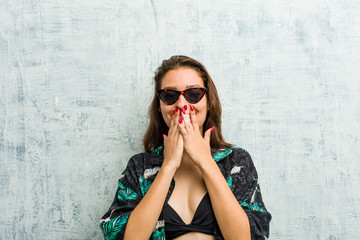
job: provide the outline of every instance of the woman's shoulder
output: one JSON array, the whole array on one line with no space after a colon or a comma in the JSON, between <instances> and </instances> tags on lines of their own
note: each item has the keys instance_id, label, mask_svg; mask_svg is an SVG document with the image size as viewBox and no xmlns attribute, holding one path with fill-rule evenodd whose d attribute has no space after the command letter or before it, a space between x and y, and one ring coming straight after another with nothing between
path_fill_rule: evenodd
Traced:
<instances>
[{"instance_id":1,"label":"woman's shoulder","mask_svg":"<svg viewBox=\"0 0 360 240\"><path fill-rule=\"evenodd\" d=\"M241 147L234 145L230 145L230 146L214 150L213 151L213 158L217 161L224 160L232 162L234 164L240 164L240 163L244 164L244 163L248 164L252 164L252 159L248 151L245 149Z\"/></svg>"},{"instance_id":2,"label":"woman's shoulder","mask_svg":"<svg viewBox=\"0 0 360 240\"><path fill-rule=\"evenodd\" d=\"M212 153L213 155L220 154L224 154L228 155L232 154L241 155L251 155L248 152L248 151L241 147L237 146L233 144L231 145L219 148L216 148L212 149Z\"/></svg>"},{"instance_id":3,"label":"woman's shoulder","mask_svg":"<svg viewBox=\"0 0 360 240\"><path fill-rule=\"evenodd\" d=\"M157 166L162 164L163 159L163 155L162 153L163 147L159 146L152 151L146 152L145 151L143 152L138 153L132 156L128 162L128 165L132 166L138 169L141 168L147 168L151 166Z\"/></svg>"},{"instance_id":4,"label":"woman's shoulder","mask_svg":"<svg viewBox=\"0 0 360 240\"><path fill-rule=\"evenodd\" d=\"M163 155L164 146L163 145L159 145L150 151L146 151L140 152L132 156L131 159L139 160L140 159L157 159L162 157Z\"/></svg>"},{"instance_id":5,"label":"woman's shoulder","mask_svg":"<svg viewBox=\"0 0 360 240\"><path fill-rule=\"evenodd\" d=\"M250 157L251 159L249 152L244 148L236 146L233 146L233 148L234 154L238 155L242 157Z\"/></svg>"}]
</instances>

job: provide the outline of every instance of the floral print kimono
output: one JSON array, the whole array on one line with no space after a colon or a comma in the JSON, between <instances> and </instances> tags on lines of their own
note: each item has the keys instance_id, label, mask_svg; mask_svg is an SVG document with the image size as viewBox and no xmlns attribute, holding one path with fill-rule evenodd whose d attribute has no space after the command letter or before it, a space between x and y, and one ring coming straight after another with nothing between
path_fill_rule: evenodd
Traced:
<instances>
[{"instance_id":1,"label":"floral print kimono","mask_svg":"<svg viewBox=\"0 0 360 240\"><path fill-rule=\"evenodd\" d=\"M100 221L100 227L106 240L123 239L127 222L132 211L145 195L155 178L163 162L163 144L151 152L140 153L132 157L129 161L126 168L120 177L114 201L107 212ZM231 147L224 149L212 150L212 157L217 164L237 200L247 215L249 220L252 239L267 239L269 235L269 223L271 219L271 215L266 209L262 199L258 182L258 176L252 160L248 152L241 148ZM155 240L165 240L165 224L162 213L161 213L150 239ZM218 226L216 226L214 231L215 239L224 239ZM172 181L164 204L168 201L175 185L174 179Z\"/></svg>"}]
</instances>

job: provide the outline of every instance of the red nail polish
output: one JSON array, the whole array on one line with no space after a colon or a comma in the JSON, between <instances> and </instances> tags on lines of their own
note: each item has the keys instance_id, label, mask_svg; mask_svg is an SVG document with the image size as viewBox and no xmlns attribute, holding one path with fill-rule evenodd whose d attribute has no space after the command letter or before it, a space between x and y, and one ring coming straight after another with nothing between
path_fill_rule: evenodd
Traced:
<instances>
[{"instance_id":1,"label":"red nail polish","mask_svg":"<svg viewBox=\"0 0 360 240\"><path fill-rule=\"evenodd\" d=\"M175 110L177 113L178 109L178 108L177 105Z\"/></svg>"},{"instance_id":2,"label":"red nail polish","mask_svg":"<svg viewBox=\"0 0 360 240\"><path fill-rule=\"evenodd\" d=\"M182 109L182 114L185 114L185 109Z\"/></svg>"},{"instance_id":3,"label":"red nail polish","mask_svg":"<svg viewBox=\"0 0 360 240\"><path fill-rule=\"evenodd\" d=\"M194 111L194 108L191 104L190 109L192 111Z\"/></svg>"},{"instance_id":4,"label":"red nail polish","mask_svg":"<svg viewBox=\"0 0 360 240\"><path fill-rule=\"evenodd\" d=\"M166 135L162 134L163 138L165 138L165 136Z\"/></svg>"},{"instance_id":5,"label":"red nail polish","mask_svg":"<svg viewBox=\"0 0 360 240\"><path fill-rule=\"evenodd\" d=\"M184 109L187 110L187 105L184 105Z\"/></svg>"},{"instance_id":6,"label":"red nail polish","mask_svg":"<svg viewBox=\"0 0 360 240\"><path fill-rule=\"evenodd\" d=\"M212 133L214 130L215 126L213 126L210 131Z\"/></svg>"},{"instance_id":7,"label":"red nail polish","mask_svg":"<svg viewBox=\"0 0 360 240\"><path fill-rule=\"evenodd\" d=\"M175 113L175 110L173 110L172 114L174 117Z\"/></svg>"},{"instance_id":8,"label":"red nail polish","mask_svg":"<svg viewBox=\"0 0 360 240\"><path fill-rule=\"evenodd\" d=\"M182 119L179 119L179 123L182 124Z\"/></svg>"}]
</instances>

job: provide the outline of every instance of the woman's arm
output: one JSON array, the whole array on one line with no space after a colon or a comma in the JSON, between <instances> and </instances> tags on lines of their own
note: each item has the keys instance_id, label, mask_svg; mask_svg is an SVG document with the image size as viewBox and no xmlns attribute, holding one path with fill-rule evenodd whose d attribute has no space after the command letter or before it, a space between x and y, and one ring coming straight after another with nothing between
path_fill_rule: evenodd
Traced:
<instances>
[{"instance_id":1,"label":"woman's arm","mask_svg":"<svg viewBox=\"0 0 360 240\"><path fill-rule=\"evenodd\" d=\"M164 160L160 170L151 186L144 197L130 215L127 225L124 239L128 240L145 239L149 239L150 236L155 227L157 221L159 217L173 177L177 169L180 165L183 152L183 138L179 131L178 120L180 115L179 111L174 111L173 116L168 134L168 136L164 135ZM141 226L141 231L139 231L139 226Z\"/></svg>"},{"instance_id":2,"label":"woman's arm","mask_svg":"<svg viewBox=\"0 0 360 240\"><path fill-rule=\"evenodd\" d=\"M202 138L195 113L191 108L190 112L183 115L185 122L179 124L181 133L184 139L184 146L185 150L200 169L202 173L205 184L210 196L215 215L221 231L226 240L237 239L251 239L249 221L246 214L236 199L216 163L212 158L210 148L210 135L214 128L207 130Z\"/></svg>"},{"instance_id":3,"label":"woman's arm","mask_svg":"<svg viewBox=\"0 0 360 240\"><path fill-rule=\"evenodd\" d=\"M210 196L212 205L218 224L223 235L226 240L238 239L251 239L249 220L245 212L240 205L233 194L220 170L217 165L215 161L211 158L203 161L198 165L202 173L204 181Z\"/></svg>"},{"instance_id":4,"label":"woman's arm","mask_svg":"<svg viewBox=\"0 0 360 240\"><path fill-rule=\"evenodd\" d=\"M185 122L179 124L181 133L184 139L184 149L200 169L205 183L210 196L215 215L221 231L225 239L264 239L268 234L268 227L271 216L265 208L257 211L255 204L253 207L252 199L257 198L262 206L261 196L257 184L257 177L255 168L250 157L238 156L234 160L237 165L241 162L247 162L247 166L243 166L247 174L246 183L241 184L243 171L239 174L234 174L233 178L234 182L231 190L228 184L219 168L211 155L210 146L210 135L214 128L207 130L204 134L204 138L201 134L197 120L197 117L191 108L190 114L190 119L184 116Z\"/></svg>"},{"instance_id":5,"label":"woman's arm","mask_svg":"<svg viewBox=\"0 0 360 240\"><path fill-rule=\"evenodd\" d=\"M250 225L251 239L256 240L263 240L269 238L269 224L271 220L271 214L266 209L261 195L257 172L250 155L246 150L239 148L233 148L231 154L218 165L221 169L226 166L232 169L221 170L233 194L240 205L247 215Z\"/></svg>"},{"instance_id":6,"label":"woman's arm","mask_svg":"<svg viewBox=\"0 0 360 240\"><path fill-rule=\"evenodd\" d=\"M130 216L126 227L124 239L134 240L139 239L143 240L145 239L149 239L155 227L163 206L171 181L175 172L174 168L163 166L159 171L154 181L147 192L144 197L133 211ZM139 226L141 226L141 231L139 227Z\"/></svg>"}]
</instances>

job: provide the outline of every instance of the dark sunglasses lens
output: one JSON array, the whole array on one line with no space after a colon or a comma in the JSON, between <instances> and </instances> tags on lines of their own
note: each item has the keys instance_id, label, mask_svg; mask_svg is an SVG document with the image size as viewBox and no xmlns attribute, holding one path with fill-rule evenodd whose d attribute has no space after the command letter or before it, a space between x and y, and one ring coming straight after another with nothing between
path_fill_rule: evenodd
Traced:
<instances>
[{"instance_id":1,"label":"dark sunglasses lens","mask_svg":"<svg viewBox=\"0 0 360 240\"><path fill-rule=\"evenodd\" d=\"M177 100L179 96L179 93L174 91L168 90L169 91L164 91L160 93L160 96L163 101L167 104L171 105L175 103Z\"/></svg>"},{"instance_id":2,"label":"dark sunglasses lens","mask_svg":"<svg viewBox=\"0 0 360 240\"><path fill-rule=\"evenodd\" d=\"M196 103L200 101L203 96L205 92L205 90L203 89L190 89L186 91L184 95L185 95L186 99L191 103Z\"/></svg>"}]
</instances>

